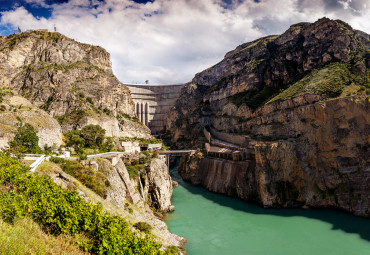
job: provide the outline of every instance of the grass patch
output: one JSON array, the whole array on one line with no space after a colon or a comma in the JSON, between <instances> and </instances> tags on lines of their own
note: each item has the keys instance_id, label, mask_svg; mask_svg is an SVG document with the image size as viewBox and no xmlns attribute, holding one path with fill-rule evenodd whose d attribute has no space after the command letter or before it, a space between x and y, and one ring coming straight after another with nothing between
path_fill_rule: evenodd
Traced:
<instances>
[{"instance_id":1,"label":"grass patch","mask_svg":"<svg viewBox=\"0 0 370 255\"><path fill-rule=\"evenodd\" d=\"M13 224L9 224L0 219L0 253L3 254L87 254L79 249L78 245L76 243L78 240L77 235L74 239L70 236L64 235L55 236L44 233L38 224L28 217L16 220Z\"/></svg>"},{"instance_id":2,"label":"grass patch","mask_svg":"<svg viewBox=\"0 0 370 255\"><path fill-rule=\"evenodd\" d=\"M254 110L256 109L265 103L280 91L278 89L265 87L265 88L260 91L250 90L236 94L230 97L229 98L230 101L238 107L239 107L244 103L250 108Z\"/></svg>"},{"instance_id":3,"label":"grass patch","mask_svg":"<svg viewBox=\"0 0 370 255\"><path fill-rule=\"evenodd\" d=\"M4 102L3 101L3 97L6 95L14 95L14 93L11 89L7 88L0 88L0 103Z\"/></svg>"},{"instance_id":4,"label":"grass patch","mask_svg":"<svg viewBox=\"0 0 370 255\"><path fill-rule=\"evenodd\" d=\"M119 217L111 215L103 211L101 206L92 204L87 202L74 191L64 190L49 178L31 174L29 173L29 169L19 162L0 153L0 183L5 185L0 191L0 218L5 222L13 224L19 219L27 217L38 223L43 231L56 236L65 235L73 237L80 236L85 236L86 238L82 240L78 240L78 244L81 250L95 254L164 254L158 249L162 246L150 237L143 238L138 236L130 230L129 226L125 220Z\"/></svg>"},{"instance_id":5,"label":"grass patch","mask_svg":"<svg viewBox=\"0 0 370 255\"><path fill-rule=\"evenodd\" d=\"M367 80L369 76L369 72L363 76L355 75L350 71L351 65L348 63L332 63L328 65L319 69L313 69L310 73L300 80L296 82L280 93L269 101L266 103L271 103L277 101L282 101L286 100L302 95L306 94L310 94L323 95L329 97L335 97L339 96L342 92L344 88L352 83L357 83L366 87L370 87L370 82Z\"/></svg>"},{"instance_id":6,"label":"grass patch","mask_svg":"<svg viewBox=\"0 0 370 255\"><path fill-rule=\"evenodd\" d=\"M81 163L77 161L73 161L65 160L61 158L51 157L50 161L59 165L64 172L74 177L80 181L84 185L92 190L102 197L104 198L105 190L109 185L104 174L102 170L97 171L90 167L85 166L81 164Z\"/></svg>"},{"instance_id":7,"label":"grass patch","mask_svg":"<svg viewBox=\"0 0 370 255\"><path fill-rule=\"evenodd\" d=\"M126 165L126 168L129 174L130 178L131 179L132 179L139 176L139 171L142 171L146 169L144 168L146 168L144 164L139 164L135 165Z\"/></svg>"},{"instance_id":8,"label":"grass patch","mask_svg":"<svg viewBox=\"0 0 370 255\"><path fill-rule=\"evenodd\" d=\"M123 122L125 119L133 122L142 126L146 126L136 117L133 117L127 114L117 114L116 118L121 122Z\"/></svg>"}]
</instances>

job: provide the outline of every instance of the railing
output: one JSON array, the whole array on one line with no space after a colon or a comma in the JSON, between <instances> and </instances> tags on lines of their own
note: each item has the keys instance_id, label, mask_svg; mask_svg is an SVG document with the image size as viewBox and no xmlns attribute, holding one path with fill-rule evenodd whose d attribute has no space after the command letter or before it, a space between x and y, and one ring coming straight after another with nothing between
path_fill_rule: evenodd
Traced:
<instances>
[{"instance_id":1,"label":"railing","mask_svg":"<svg viewBox=\"0 0 370 255\"><path fill-rule=\"evenodd\" d=\"M31 172L34 172L39 165L46 159L45 155L42 155L34 161L30 166L31 170L30 168Z\"/></svg>"},{"instance_id":2,"label":"railing","mask_svg":"<svg viewBox=\"0 0 370 255\"><path fill-rule=\"evenodd\" d=\"M107 153L103 153L91 155L87 155L87 157L88 159L93 158L111 157L118 156L116 155L121 155L124 153L122 152L105 152Z\"/></svg>"}]
</instances>

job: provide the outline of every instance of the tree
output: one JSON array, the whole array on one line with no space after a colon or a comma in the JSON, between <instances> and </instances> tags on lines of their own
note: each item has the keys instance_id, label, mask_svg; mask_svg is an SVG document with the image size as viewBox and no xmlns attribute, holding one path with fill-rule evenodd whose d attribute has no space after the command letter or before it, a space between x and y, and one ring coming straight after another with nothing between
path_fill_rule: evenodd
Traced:
<instances>
[{"instance_id":1,"label":"tree","mask_svg":"<svg viewBox=\"0 0 370 255\"><path fill-rule=\"evenodd\" d=\"M29 123L24 124L20 123L15 136L13 140L9 142L10 149L9 147L9 149L11 153L16 153L14 154L23 153L41 153L42 151L38 144L39 139L35 130Z\"/></svg>"},{"instance_id":2,"label":"tree","mask_svg":"<svg viewBox=\"0 0 370 255\"><path fill-rule=\"evenodd\" d=\"M81 138L81 131L77 130L73 130L65 133L64 135L66 142L66 146L69 147L73 147L77 153L78 152L80 151L84 148L85 144L85 140L82 136Z\"/></svg>"},{"instance_id":3,"label":"tree","mask_svg":"<svg viewBox=\"0 0 370 255\"><path fill-rule=\"evenodd\" d=\"M106 137L104 143L102 144L101 151L106 152L112 151L114 148L113 138L111 137Z\"/></svg>"},{"instance_id":4,"label":"tree","mask_svg":"<svg viewBox=\"0 0 370 255\"><path fill-rule=\"evenodd\" d=\"M81 136L84 138L85 142L85 146L88 147L93 148L97 148L101 147L104 140L105 133L105 129L104 129L98 125L96 125L90 124L92 125L88 125L82 128L81 132Z\"/></svg>"}]
</instances>

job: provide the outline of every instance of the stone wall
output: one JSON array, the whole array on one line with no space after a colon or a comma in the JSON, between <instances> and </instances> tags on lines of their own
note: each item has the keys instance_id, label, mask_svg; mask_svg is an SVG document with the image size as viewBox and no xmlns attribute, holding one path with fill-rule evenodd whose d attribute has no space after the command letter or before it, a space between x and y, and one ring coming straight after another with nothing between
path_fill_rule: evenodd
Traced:
<instances>
[{"instance_id":1,"label":"stone wall","mask_svg":"<svg viewBox=\"0 0 370 255\"><path fill-rule=\"evenodd\" d=\"M169 111L175 104L176 100L179 98L181 89L183 88L184 84L170 85L129 85L125 85L130 89L132 98L135 104L135 113L141 122L148 126L153 134L157 134L165 131L165 123L166 115Z\"/></svg>"}]
</instances>

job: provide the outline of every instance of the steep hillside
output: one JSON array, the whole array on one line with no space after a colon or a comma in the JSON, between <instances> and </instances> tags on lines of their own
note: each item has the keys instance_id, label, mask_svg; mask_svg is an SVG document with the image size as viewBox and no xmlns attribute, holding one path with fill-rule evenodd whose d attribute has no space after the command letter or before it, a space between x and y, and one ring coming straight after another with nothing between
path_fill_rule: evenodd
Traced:
<instances>
[{"instance_id":1,"label":"steep hillside","mask_svg":"<svg viewBox=\"0 0 370 255\"><path fill-rule=\"evenodd\" d=\"M266 207L289 207L294 206L333 207L340 208L361 216L370 217L370 191L368 183L370 176L370 49L369 35L353 29L342 21L335 21L324 18L314 23L302 23L291 26L285 33L279 36L269 36L240 46L226 55L224 60L212 67L196 75L192 82L182 90L183 97L177 101L175 109L168 115L167 124L173 135L173 141L179 147L200 147L206 140L203 133L204 128L211 131L211 141L216 138L224 142L219 146L233 144L239 150L235 156L242 155L242 159L235 159L231 149L226 153L214 146L212 152L202 158L193 157L182 160L180 171L183 178L211 190L258 203Z\"/></svg>"},{"instance_id":2,"label":"steep hillside","mask_svg":"<svg viewBox=\"0 0 370 255\"><path fill-rule=\"evenodd\" d=\"M271 105L275 102L291 99L301 95L318 95L322 98L336 98L353 83L355 87L350 91L346 91L345 96L353 94L370 94L370 50L369 35L352 29L349 25L341 21L324 18L312 24L308 23L300 23L292 26L282 35L265 37L239 46L234 50L226 54L224 60L212 67L196 75L192 81L183 90L181 99L177 101L175 110L170 113L167 120L167 127L173 133L173 140L179 147L194 146L198 141L198 137L202 135L203 126L208 125L225 132L250 134L250 125L245 124L254 117L259 108L267 104Z\"/></svg>"},{"instance_id":3,"label":"steep hillside","mask_svg":"<svg viewBox=\"0 0 370 255\"><path fill-rule=\"evenodd\" d=\"M58 33L53 33L42 30L37 30L17 34L13 34L6 37L0 37L0 87L6 87L12 89L29 100L36 106L46 111L60 122L64 131L82 127L86 125L99 123L107 130L107 134L114 136L128 136L149 137L149 130L137 122L132 121L129 116L134 117L134 105L128 88L117 80L112 71L109 53L100 47L79 43Z\"/></svg>"},{"instance_id":4,"label":"steep hillside","mask_svg":"<svg viewBox=\"0 0 370 255\"><path fill-rule=\"evenodd\" d=\"M0 95L3 94L0 99L0 149L6 147L9 141L13 139L17 130L17 126L20 122L31 124L35 129L39 138L39 145L42 149L46 145L59 147L62 143L62 129L57 120L52 117L48 113L32 104L31 102L12 91L7 89L0 89Z\"/></svg>"}]
</instances>

